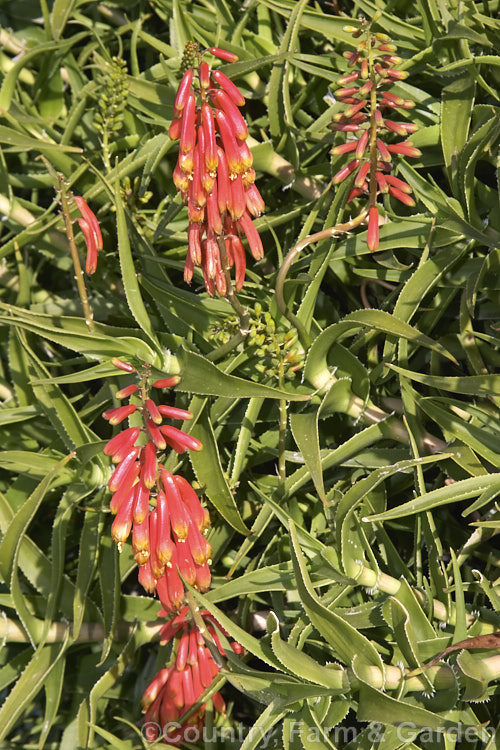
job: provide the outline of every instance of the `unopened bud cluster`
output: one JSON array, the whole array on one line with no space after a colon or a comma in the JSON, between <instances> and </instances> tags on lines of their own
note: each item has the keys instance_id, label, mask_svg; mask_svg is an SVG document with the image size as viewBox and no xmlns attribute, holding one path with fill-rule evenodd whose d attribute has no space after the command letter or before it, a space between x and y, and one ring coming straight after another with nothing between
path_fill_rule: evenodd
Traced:
<instances>
[{"instance_id":1,"label":"unopened bud cluster","mask_svg":"<svg viewBox=\"0 0 500 750\"><path fill-rule=\"evenodd\" d=\"M248 134L246 123L239 110L246 102L240 91L221 70L210 68L195 44L187 43L184 58L184 74L178 89L174 104L174 117L169 129L170 138L179 141L179 157L172 177L188 209L188 252L184 272L185 281L191 282L195 265L201 267L207 291L211 296L217 291L222 297L228 292L224 266L226 254L229 268L234 267L236 291L240 290L244 282L246 267L246 260L242 237L247 239L250 251L255 260L263 258L263 245L251 217L258 217L264 210L264 202L256 186L252 155L246 141ZM215 48L206 51L218 58L231 62L238 59L232 53Z\"/></svg>"},{"instance_id":2,"label":"unopened bud cluster","mask_svg":"<svg viewBox=\"0 0 500 750\"><path fill-rule=\"evenodd\" d=\"M214 660L201 631L189 617L188 608L184 606L179 613L164 626L160 632L161 645L172 641L172 654L169 666L162 669L155 675L143 695L142 702L146 725L153 728L152 734L146 738L149 742L159 739L159 727L172 727L162 739L170 745L178 746L189 739L189 727L201 729L206 709L206 703L198 703L201 696L219 673L219 667ZM199 613L210 639L221 656L226 656L217 632L218 630L228 637L228 633L220 626L208 611L203 610ZM214 708L219 713L225 713L225 703L220 693L216 692L210 697ZM234 641L229 644L237 655L243 651L240 644ZM194 712L180 724L179 719L194 706Z\"/></svg>"},{"instance_id":3,"label":"unopened bud cluster","mask_svg":"<svg viewBox=\"0 0 500 750\"><path fill-rule=\"evenodd\" d=\"M98 110L95 115L94 122L96 129L102 134L106 133L115 135L122 129L128 94L127 67L125 60L114 56L108 72L100 76L99 81L100 90L98 104Z\"/></svg>"},{"instance_id":4,"label":"unopened bud cluster","mask_svg":"<svg viewBox=\"0 0 500 750\"><path fill-rule=\"evenodd\" d=\"M333 155L353 154L354 158L333 176L333 184L339 184L349 176L354 174L354 184L348 196L347 203L364 195L369 195L368 235L367 240L369 250L375 250L379 244L378 231L379 217L376 199L381 194L388 194L408 206L415 206L410 185L392 174L394 167L393 156L419 157L421 153L406 137L417 130L416 123L395 121L391 118L394 111L409 110L414 107L414 101L397 96L389 90L393 84L406 78L408 74L397 67L403 61L396 54L397 48L386 34L373 32L364 24L359 28L350 26L343 28L357 38L363 37L354 52L344 52L348 67L353 69L337 79L336 99L346 105L344 110L334 115L333 130L348 134L349 141L332 149ZM406 138L396 143L393 139L386 143L386 137L394 134Z\"/></svg>"},{"instance_id":5,"label":"unopened bud cluster","mask_svg":"<svg viewBox=\"0 0 500 750\"><path fill-rule=\"evenodd\" d=\"M303 367L303 355L297 346L298 335L295 329L285 331L277 327L272 315L268 312L264 312L261 305L257 303L254 308L254 313L249 323L248 346L255 346L255 353L260 362L255 366L257 371L263 373L280 381L284 378L293 380L296 372Z\"/></svg>"},{"instance_id":6,"label":"unopened bud cluster","mask_svg":"<svg viewBox=\"0 0 500 750\"><path fill-rule=\"evenodd\" d=\"M193 416L189 411L157 403L150 392L152 387L157 392L174 386L180 381L177 376L157 380L150 385L150 369L146 364L140 373L128 363L114 358L113 363L120 370L135 375L138 382L132 383L116 393L116 398L130 402L105 411L103 416L113 426L132 418L136 424L121 431L106 444L104 452L117 465L107 485L112 495L109 508L115 515L111 531L114 540L120 548L132 532L132 550L139 567L139 581L149 593L156 592L166 612L176 613L184 603L184 586L179 573L191 585L204 592L209 588L211 578L209 566L211 555L210 545L203 535L210 523L207 509L203 508L196 493L188 481L179 475L174 475L163 466L163 454L167 447L180 454L188 450L199 451L203 446L198 440L170 424L164 424L164 419L187 420Z\"/></svg>"}]
</instances>

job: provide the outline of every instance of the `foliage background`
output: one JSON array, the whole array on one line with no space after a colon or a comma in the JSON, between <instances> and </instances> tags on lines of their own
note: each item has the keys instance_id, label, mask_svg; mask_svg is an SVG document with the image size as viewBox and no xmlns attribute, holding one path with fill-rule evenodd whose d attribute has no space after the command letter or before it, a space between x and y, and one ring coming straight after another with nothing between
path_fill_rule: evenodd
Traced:
<instances>
[{"instance_id":1,"label":"foliage background","mask_svg":"<svg viewBox=\"0 0 500 750\"><path fill-rule=\"evenodd\" d=\"M400 682L382 690L374 671L384 664L416 668L455 641L499 630L499 558L493 543L499 528L498 340L500 215L498 193L499 2L336 2L165 0L113 3L25 0L0 6L0 58L1 358L0 559L5 643L1 653L0 686L7 700L0 712L0 734L7 748L141 747L139 700L147 682L169 654L152 641L158 603L140 594L129 547L119 557L110 541L105 485L110 470L100 451L110 431L100 415L126 380L108 364L113 355L183 376L175 404L192 409L205 450L190 461L170 459L170 466L205 488L211 510L214 586L204 601L249 651L246 661L231 659L225 691L229 725L260 723L276 747L309 749L308 728L343 723L361 731L349 747L401 747L393 725L402 719L422 728L452 722L495 725L500 714L496 683L500 670L488 651L462 652L446 690ZM244 92L258 182L268 210L257 223L267 252L263 261L250 269L240 301L250 309L252 334L233 351L220 350L239 325L226 300L208 298L197 276L189 289L182 280L188 218L171 181L177 149L167 136L184 43L191 39L235 51L240 61L223 68ZM342 53L353 46L343 26L361 14L370 19L377 8L383 12L377 27L392 35L411 77L395 90L418 103L410 115L421 128L411 140L424 152L421 159L399 169L419 200L412 210L386 203L379 253L369 255L365 231L307 248L293 266L284 293L313 341L309 353L296 349L306 366L280 384L275 372L285 366L283 338L291 328L276 307L274 287L282 259L297 239L348 218L346 184L334 191L327 185L343 158L330 159L331 145L341 139L327 127L338 107L328 90L345 66ZM88 287L97 325L91 334L83 321L55 193L56 180L47 163L97 211L106 247ZM408 747L453 747L455 742L422 738L409 737ZM219 739L206 747L259 747L259 736L242 742ZM372 721L383 722L383 738L374 744L367 735ZM257 630L256 613L272 611L268 631ZM333 661L348 669L342 689L332 686L340 673Z\"/></svg>"}]
</instances>

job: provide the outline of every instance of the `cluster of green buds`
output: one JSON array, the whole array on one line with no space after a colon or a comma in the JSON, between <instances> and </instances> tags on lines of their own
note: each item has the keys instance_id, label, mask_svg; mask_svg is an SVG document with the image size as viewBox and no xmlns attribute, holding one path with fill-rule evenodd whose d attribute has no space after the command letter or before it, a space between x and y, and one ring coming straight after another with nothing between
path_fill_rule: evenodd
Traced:
<instances>
[{"instance_id":1,"label":"cluster of green buds","mask_svg":"<svg viewBox=\"0 0 500 750\"><path fill-rule=\"evenodd\" d=\"M216 345L220 346L225 344L239 332L240 328L240 322L238 317L233 314L226 317L222 323L218 323L213 325L210 330L209 337Z\"/></svg>"},{"instance_id":2,"label":"cluster of green buds","mask_svg":"<svg viewBox=\"0 0 500 750\"><path fill-rule=\"evenodd\" d=\"M108 170L111 169L110 150L110 144L117 136L123 126L128 95L127 66L125 61L118 57L112 57L112 63L105 72L100 75L98 80L99 92L97 111L94 117L94 126L101 136L102 155L103 161Z\"/></svg>"},{"instance_id":3,"label":"cluster of green buds","mask_svg":"<svg viewBox=\"0 0 500 750\"><path fill-rule=\"evenodd\" d=\"M303 354L296 345L298 336L295 328L286 331L276 327L276 323L269 312L264 312L260 303L257 303L254 308L254 313L249 323L248 345L254 347L256 356L261 360L256 366L256 370L280 381L284 379L293 379L297 371L303 367Z\"/></svg>"},{"instance_id":4,"label":"cluster of green buds","mask_svg":"<svg viewBox=\"0 0 500 750\"><path fill-rule=\"evenodd\" d=\"M123 125L124 113L127 101L128 94L127 75L127 66L125 61L116 56L112 58L112 64L108 71L100 76L99 81L100 90L98 102L98 111L95 115L94 120L95 127L100 133L117 134L121 129Z\"/></svg>"},{"instance_id":5,"label":"cluster of green buds","mask_svg":"<svg viewBox=\"0 0 500 750\"><path fill-rule=\"evenodd\" d=\"M347 72L337 79L336 99L346 105L344 110L334 115L332 126L333 130L347 135L348 141L334 147L332 151L333 155L353 154L354 158L333 176L333 184L339 184L352 174L355 180L346 202L368 195L368 226L367 243L370 250L375 251L379 244L379 213L377 202L378 196L387 194L409 207L416 204L411 195L412 189L408 184L393 174L395 166L392 156L417 157L422 154L406 137L417 130L417 124L410 122L392 120L392 112L402 113L412 109L415 105L413 101L401 97L390 91L391 86L407 77L408 73L398 68L403 60L394 53L398 50L386 33L372 32L371 25L363 21L361 27L347 26L343 29L352 34L355 39L360 39L355 51L343 53L352 72ZM403 141L393 141L392 135L404 137Z\"/></svg>"}]
</instances>

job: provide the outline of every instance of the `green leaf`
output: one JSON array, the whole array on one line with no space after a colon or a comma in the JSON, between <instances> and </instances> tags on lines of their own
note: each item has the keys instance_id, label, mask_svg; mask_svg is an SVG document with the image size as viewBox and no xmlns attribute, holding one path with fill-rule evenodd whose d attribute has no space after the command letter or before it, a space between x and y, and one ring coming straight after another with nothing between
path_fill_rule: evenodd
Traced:
<instances>
[{"instance_id":1,"label":"green leaf","mask_svg":"<svg viewBox=\"0 0 500 750\"><path fill-rule=\"evenodd\" d=\"M215 618L222 628L226 630L234 640L238 642L248 651L265 663L274 668L280 670L281 666L279 662L269 649L265 649L261 640L257 639L238 625L212 603L209 598L191 587L186 587L202 608L206 608Z\"/></svg>"},{"instance_id":2,"label":"green leaf","mask_svg":"<svg viewBox=\"0 0 500 750\"><path fill-rule=\"evenodd\" d=\"M0 125L0 143L9 147L9 151L14 152L24 152L32 150L50 154L57 151L65 153L82 153L82 149L44 140L26 135L4 125ZM3 95L0 91L0 101ZM7 76L4 80L4 85L7 80Z\"/></svg>"},{"instance_id":3,"label":"green leaf","mask_svg":"<svg viewBox=\"0 0 500 750\"><path fill-rule=\"evenodd\" d=\"M0 709L0 741L4 739L22 715L24 711L40 690L53 669L66 651L67 639L61 643L51 644L43 647L35 652L32 659L21 675Z\"/></svg>"},{"instance_id":4,"label":"green leaf","mask_svg":"<svg viewBox=\"0 0 500 750\"><path fill-rule=\"evenodd\" d=\"M282 135L286 126L290 127L294 125L290 96L288 77L289 68L287 60L283 59L273 65L269 86L269 105L268 112L271 135L276 138ZM286 30L279 49L280 54L285 55L291 51L296 43L298 34L301 16L307 4L307 0L300 0L295 6L290 16Z\"/></svg>"},{"instance_id":5,"label":"green leaf","mask_svg":"<svg viewBox=\"0 0 500 750\"><path fill-rule=\"evenodd\" d=\"M395 698L381 692L363 681L359 693L359 701L357 717L361 721L374 721L395 726L403 725L409 728L425 727L429 730L442 731L446 729L460 731L460 725L442 716L407 702L400 698Z\"/></svg>"},{"instance_id":6,"label":"green leaf","mask_svg":"<svg viewBox=\"0 0 500 750\"><path fill-rule=\"evenodd\" d=\"M100 661L97 666L101 666L108 658L113 642L114 633L119 614L120 602L120 570L118 557L119 555L118 548L109 535L105 535L100 542L100 554L98 562L100 588L101 592L101 603L105 633Z\"/></svg>"},{"instance_id":7,"label":"green leaf","mask_svg":"<svg viewBox=\"0 0 500 750\"><path fill-rule=\"evenodd\" d=\"M34 492L30 495L12 518L0 544L0 571L4 581L9 581L13 568L18 558L20 545L28 527L50 488L54 478L63 467L73 458L74 454L70 454L59 462L54 468L49 471L39 484Z\"/></svg>"},{"instance_id":8,"label":"green leaf","mask_svg":"<svg viewBox=\"0 0 500 750\"><path fill-rule=\"evenodd\" d=\"M475 90L475 81L471 74L466 73L443 88L442 95L441 128L441 139L445 166L451 171L452 179L456 182L457 172L457 159L467 140L474 100Z\"/></svg>"},{"instance_id":9,"label":"green leaf","mask_svg":"<svg viewBox=\"0 0 500 750\"><path fill-rule=\"evenodd\" d=\"M74 640L78 637L85 615L87 597L97 565L99 556L99 540L102 533L103 523L100 511L90 508L85 514L80 542L77 573L73 606L73 629L72 633Z\"/></svg>"},{"instance_id":10,"label":"green leaf","mask_svg":"<svg viewBox=\"0 0 500 750\"><path fill-rule=\"evenodd\" d=\"M272 611L269 616L274 622L274 629L271 636L272 647L275 654L285 668L300 679L321 685L335 691L344 692L348 687L345 683L344 670L338 668L323 666L302 651L282 640L279 633L280 625L277 617Z\"/></svg>"},{"instance_id":11,"label":"green leaf","mask_svg":"<svg viewBox=\"0 0 500 750\"><path fill-rule=\"evenodd\" d=\"M206 494L221 516L238 532L245 535L251 533L243 521L237 507L235 500L223 473L218 449L213 430L206 407L201 413L196 423L190 431L191 435L201 441L203 445L202 451L190 451L190 459L198 480L203 487Z\"/></svg>"},{"instance_id":12,"label":"green leaf","mask_svg":"<svg viewBox=\"0 0 500 750\"><path fill-rule=\"evenodd\" d=\"M96 724L97 716L97 708L100 702L102 704L105 695L116 683L122 675L131 660L134 650L135 645L134 640L135 631L133 629L128 641L112 665L98 680L91 689L89 696L89 707L88 724L90 729L85 747L93 747L94 731L92 727Z\"/></svg>"},{"instance_id":13,"label":"green leaf","mask_svg":"<svg viewBox=\"0 0 500 750\"><path fill-rule=\"evenodd\" d=\"M308 413L290 414L290 426L296 443L303 457L321 501L326 502L319 444L318 423L318 419L319 409Z\"/></svg>"},{"instance_id":14,"label":"green leaf","mask_svg":"<svg viewBox=\"0 0 500 750\"><path fill-rule=\"evenodd\" d=\"M39 750L42 750L44 746L51 729L58 718L63 686L66 663L66 658L60 658L56 663L44 682L45 698L45 713L41 732L38 745Z\"/></svg>"},{"instance_id":15,"label":"green leaf","mask_svg":"<svg viewBox=\"0 0 500 750\"><path fill-rule=\"evenodd\" d=\"M158 341L142 298L133 260L130 244L126 218L122 200L119 180L117 178L115 188L116 221L118 240L118 248L123 284L129 308L135 320L147 336L153 347L159 353L160 351Z\"/></svg>"},{"instance_id":16,"label":"green leaf","mask_svg":"<svg viewBox=\"0 0 500 750\"><path fill-rule=\"evenodd\" d=\"M295 393L282 390L243 379L223 372L218 367L202 356L186 350L182 350L177 354L180 365L181 381L176 389L202 395L222 396L234 398L250 398L255 397L281 399L293 401L308 401L311 396L301 393Z\"/></svg>"},{"instance_id":17,"label":"green leaf","mask_svg":"<svg viewBox=\"0 0 500 750\"><path fill-rule=\"evenodd\" d=\"M461 418L456 414L440 406L437 398L417 398L417 404L430 418L434 420L445 433L449 433L460 440L496 467L500 464L500 453L496 450L499 446L498 431L496 435L489 430L478 427Z\"/></svg>"},{"instance_id":18,"label":"green leaf","mask_svg":"<svg viewBox=\"0 0 500 750\"><path fill-rule=\"evenodd\" d=\"M29 405L29 406L9 408L0 408L0 426L12 424L30 419L41 414L42 412L41 408L36 405Z\"/></svg>"},{"instance_id":19,"label":"green leaf","mask_svg":"<svg viewBox=\"0 0 500 750\"><path fill-rule=\"evenodd\" d=\"M0 310L4 310L5 314L0 316L0 320L8 325L17 326L21 329L31 331L42 338L52 341L80 354L84 353L98 360L103 356L110 359L115 356L122 357L132 357L144 362L155 363L157 356L149 346L141 339L130 336L130 329L122 329L95 323L93 333L89 333L84 319L67 316L47 315L30 311L0 302Z\"/></svg>"},{"instance_id":20,"label":"green leaf","mask_svg":"<svg viewBox=\"0 0 500 750\"><path fill-rule=\"evenodd\" d=\"M331 378L327 360L327 354L332 345L343 338L365 328L390 335L399 338L404 338L417 345L426 347L437 352L456 363L456 359L439 344L413 327L383 310L358 310L348 315L342 320L328 327L318 336L311 346L306 362L304 373L305 377L318 388L323 387Z\"/></svg>"},{"instance_id":21,"label":"green leaf","mask_svg":"<svg viewBox=\"0 0 500 750\"><path fill-rule=\"evenodd\" d=\"M55 0L51 14L51 27L52 35L55 41L59 40L70 17L76 4L76 0Z\"/></svg>"},{"instance_id":22,"label":"green leaf","mask_svg":"<svg viewBox=\"0 0 500 750\"><path fill-rule=\"evenodd\" d=\"M313 588L294 524L290 519L289 524L292 547L292 556L299 595L305 611L312 624L345 664L349 666L357 654L365 667L375 666L383 671L383 666L381 658L373 644L358 631L350 625L341 617L324 606L319 600Z\"/></svg>"},{"instance_id":23,"label":"green leaf","mask_svg":"<svg viewBox=\"0 0 500 750\"><path fill-rule=\"evenodd\" d=\"M435 508L450 503L457 503L478 495L492 488L497 488L500 493L500 474L488 474L462 480L424 494L385 512L369 516L364 520L368 522L392 520Z\"/></svg>"},{"instance_id":24,"label":"green leaf","mask_svg":"<svg viewBox=\"0 0 500 750\"><path fill-rule=\"evenodd\" d=\"M387 364L390 368L410 379L431 387L455 393L478 396L500 395L500 375L480 375L453 377L426 375L428 374L411 371L393 364Z\"/></svg>"}]
</instances>

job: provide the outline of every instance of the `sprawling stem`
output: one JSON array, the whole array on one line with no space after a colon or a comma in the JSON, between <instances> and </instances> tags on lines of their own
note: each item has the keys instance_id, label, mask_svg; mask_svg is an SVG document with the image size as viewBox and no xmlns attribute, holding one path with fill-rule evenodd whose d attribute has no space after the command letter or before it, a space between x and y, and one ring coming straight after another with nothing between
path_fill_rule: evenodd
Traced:
<instances>
[{"instance_id":1,"label":"sprawling stem","mask_svg":"<svg viewBox=\"0 0 500 750\"><path fill-rule=\"evenodd\" d=\"M304 348L308 349L310 345L310 340L308 332L300 320L291 312L286 303L284 297L284 285L289 271L293 263L301 251L311 244L325 240L334 238L341 234L348 232L363 222L367 215L369 209L365 208L355 218L343 224L339 224L308 236L296 243L289 251L282 264L277 276L275 292L277 305L280 311L289 322L296 328L301 342Z\"/></svg>"}]
</instances>

